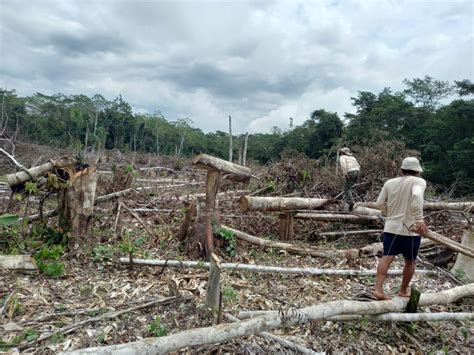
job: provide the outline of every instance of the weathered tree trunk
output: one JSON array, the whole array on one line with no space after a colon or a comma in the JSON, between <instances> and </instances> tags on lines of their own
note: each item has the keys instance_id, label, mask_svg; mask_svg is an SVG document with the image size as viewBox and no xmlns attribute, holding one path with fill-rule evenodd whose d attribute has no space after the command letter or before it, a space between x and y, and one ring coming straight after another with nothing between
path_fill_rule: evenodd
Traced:
<instances>
[{"instance_id":1,"label":"weathered tree trunk","mask_svg":"<svg viewBox=\"0 0 474 355\"><path fill-rule=\"evenodd\" d=\"M248 137L249 136L248 132L245 135L244 145L243 154L243 159L242 164L245 168L246 164L247 153Z\"/></svg>"},{"instance_id":2,"label":"weathered tree trunk","mask_svg":"<svg viewBox=\"0 0 474 355\"><path fill-rule=\"evenodd\" d=\"M285 213L287 214L280 214L279 217L279 228L280 240L292 240L294 235L294 221L293 214L289 213Z\"/></svg>"},{"instance_id":3,"label":"weathered tree trunk","mask_svg":"<svg viewBox=\"0 0 474 355\"><path fill-rule=\"evenodd\" d=\"M471 258L462 254L459 254L453 267L451 271L453 274L461 278L469 281L474 283L474 260ZM466 248L466 247L470 248L474 248L474 227L470 225L470 228L465 230L464 233L461 245Z\"/></svg>"},{"instance_id":4,"label":"weathered tree trunk","mask_svg":"<svg viewBox=\"0 0 474 355\"><path fill-rule=\"evenodd\" d=\"M324 275L347 276L367 276L376 274L376 270L325 269L309 268L292 268L249 264L233 263L220 263L219 266L220 270L241 271L260 273L271 273L293 275L311 275L315 276ZM155 259L133 259L133 264L135 265L167 267L202 269L210 269L211 266L209 262L195 261L163 260ZM388 271L388 275L401 275L403 270L397 270L393 269ZM128 257L120 258L120 263L125 264L130 264L130 260ZM416 270L416 272L423 273L428 273L428 270Z\"/></svg>"},{"instance_id":5,"label":"weathered tree trunk","mask_svg":"<svg viewBox=\"0 0 474 355\"><path fill-rule=\"evenodd\" d=\"M206 307L211 309L212 311L217 313L219 311L220 303L220 274L221 270L220 261L216 254L212 253L211 256L209 266L209 274L207 292L206 303Z\"/></svg>"},{"instance_id":6,"label":"weathered tree trunk","mask_svg":"<svg viewBox=\"0 0 474 355\"><path fill-rule=\"evenodd\" d=\"M379 234L383 232L383 230L369 229L367 230L352 230L340 231L326 232L318 233L319 236L324 237L340 236L353 235L357 235L361 234L365 235L374 234Z\"/></svg>"},{"instance_id":7,"label":"weathered tree trunk","mask_svg":"<svg viewBox=\"0 0 474 355\"><path fill-rule=\"evenodd\" d=\"M100 355L115 353L130 354L146 354L167 353L191 346L224 342L239 337L257 334L263 331L305 323L316 320L326 319L333 316L348 314L378 314L405 310L407 302L407 298L397 298L389 301L359 302L355 301L335 301L299 309L294 309L277 313L254 318L244 321L210 327L193 329L163 337L151 339L151 338L126 344L80 349L69 354L77 354L94 353ZM420 300L420 306L426 306L436 304L449 304L461 298L474 295L474 283L449 290L431 294L422 294Z\"/></svg>"},{"instance_id":8,"label":"weathered tree trunk","mask_svg":"<svg viewBox=\"0 0 474 355\"><path fill-rule=\"evenodd\" d=\"M378 216L366 215L344 214L318 213L296 213L294 216L295 219L311 219L321 221L347 222L359 223L363 223L376 222L381 220Z\"/></svg>"},{"instance_id":9,"label":"weathered tree trunk","mask_svg":"<svg viewBox=\"0 0 474 355\"><path fill-rule=\"evenodd\" d=\"M77 163L75 157L65 156L67 157L60 158L56 160L52 160L45 164L28 169L28 174L24 171L19 172L6 175L6 179L10 187L22 184L32 179L30 177L36 178L43 175L47 172L52 170L55 168L63 168L72 166Z\"/></svg>"},{"instance_id":10,"label":"weathered tree trunk","mask_svg":"<svg viewBox=\"0 0 474 355\"><path fill-rule=\"evenodd\" d=\"M244 182L248 182L252 175L250 169L209 155L204 154L200 154L193 159L192 163L197 166L203 168L207 169L216 170L224 174L229 174L228 179L236 181Z\"/></svg>"},{"instance_id":11,"label":"weathered tree trunk","mask_svg":"<svg viewBox=\"0 0 474 355\"><path fill-rule=\"evenodd\" d=\"M58 200L59 224L65 231L69 231L69 244L70 248L75 249L80 245L84 238L88 235L90 228L90 222L93 214L93 210L97 178L95 167L90 167L76 173L69 178L70 186L58 192Z\"/></svg>"},{"instance_id":12,"label":"weathered tree trunk","mask_svg":"<svg viewBox=\"0 0 474 355\"><path fill-rule=\"evenodd\" d=\"M0 255L0 268L5 269L20 271L32 271L37 269L36 263L33 258L29 255Z\"/></svg>"},{"instance_id":13,"label":"weathered tree trunk","mask_svg":"<svg viewBox=\"0 0 474 355\"><path fill-rule=\"evenodd\" d=\"M333 200L327 199L310 198L288 197L263 197L243 196L240 200L240 208L242 212L254 210L267 211L278 211L301 210L306 210L317 209L334 202Z\"/></svg>"}]
</instances>

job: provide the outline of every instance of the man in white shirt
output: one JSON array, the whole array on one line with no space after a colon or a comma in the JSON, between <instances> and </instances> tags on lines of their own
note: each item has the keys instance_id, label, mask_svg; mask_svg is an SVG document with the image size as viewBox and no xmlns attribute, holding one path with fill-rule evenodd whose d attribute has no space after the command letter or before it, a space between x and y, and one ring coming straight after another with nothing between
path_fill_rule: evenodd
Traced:
<instances>
[{"instance_id":1,"label":"man in white shirt","mask_svg":"<svg viewBox=\"0 0 474 355\"><path fill-rule=\"evenodd\" d=\"M389 180L385 183L376 203L386 217L384 229L383 255L378 264L374 293L374 297L379 300L391 300L390 296L384 293L383 286L388 270L396 255L403 254L405 261L401 287L398 295L402 297L409 297L410 293L408 288L415 270L415 262L421 240L420 234L424 234L427 230L423 217L423 209L424 193L426 186L426 181L419 176L423 171L417 158L413 157L407 157L402 161L401 170L402 176Z\"/></svg>"},{"instance_id":2,"label":"man in white shirt","mask_svg":"<svg viewBox=\"0 0 474 355\"><path fill-rule=\"evenodd\" d=\"M352 191L353 187L359 176L360 166L350 149L346 147L340 149L339 161L343 175L345 179L344 192L344 197L346 201L349 205L349 210L352 211L354 204L352 195Z\"/></svg>"}]
</instances>

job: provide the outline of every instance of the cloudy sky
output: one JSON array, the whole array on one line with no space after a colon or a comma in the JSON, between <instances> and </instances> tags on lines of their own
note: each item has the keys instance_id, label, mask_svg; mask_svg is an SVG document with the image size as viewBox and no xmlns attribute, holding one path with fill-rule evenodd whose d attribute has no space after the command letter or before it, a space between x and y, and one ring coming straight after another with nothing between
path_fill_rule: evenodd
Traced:
<instances>
[{"instance_id":1,"label":"cloudy sky","mask_svg":"<svg viewBox=\"0 0 474 355\"><path fill-rule=\"evenodd\" d=\"M169 120L188 117L203 131L227 130L229 113L233 118L233 132L267 132L274 126L288 128L289 117L293 117L295 124L301 124L313 110L322 108L341 114L353 111L350 98L357 95L357 90L377 93L387 85L395 90L403 89L402 79L429 76L444 80L473 79L474 48L474 2L470 0L379 0L357 1L333 0L323 1L222 1L64 0L0 0L0 87L14 88L21 97L35 92L91 95L98 93L111 100L120 94L133 106L135 111L152 113L158 110Z\"/></svg>"}]
</instances>

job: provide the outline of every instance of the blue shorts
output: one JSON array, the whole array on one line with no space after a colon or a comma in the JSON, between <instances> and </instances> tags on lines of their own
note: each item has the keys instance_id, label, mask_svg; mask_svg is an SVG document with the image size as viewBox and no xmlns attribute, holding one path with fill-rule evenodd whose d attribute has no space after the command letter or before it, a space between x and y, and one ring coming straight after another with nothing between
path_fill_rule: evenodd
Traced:
<instances>
[{"instance_id":1,"label":"blue shorts","mask_svg":"<svg viewBox=\"0 0 474 355\"><path fill-rule=\"evenodd\" d=\"M421 241L421 236L411 236L397 235L390 233L384 232L383 247L383 256L392 256L402 254L405 259L412 261L416 260Z\"/></svg>"}]
</instances>

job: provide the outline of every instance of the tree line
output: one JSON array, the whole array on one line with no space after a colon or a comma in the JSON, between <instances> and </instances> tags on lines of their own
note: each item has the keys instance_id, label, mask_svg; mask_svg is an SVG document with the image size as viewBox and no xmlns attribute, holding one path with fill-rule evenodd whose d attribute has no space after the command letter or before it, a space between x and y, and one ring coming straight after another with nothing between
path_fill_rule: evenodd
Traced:
<instances>
[{"instance_id":1,"label":"tree line","mask_svg":"<svg viewBox=\"0 0 474 355\"><path fill-rule=\"evenodd\" d=\"M304 153L310 158L334 158L338 147L348 145L352 147L363 146L373 146L385 141L400 141L408 148L419 151L424 165L426 178L442 187L448 187L456 183L458 194L474 194L474 83L467 79L451 83L427 77L403 80L406 88L398 93L386 87L378 94L361 90L356 97L351 98L356 114L346 113L342 118L336 113L321 109L314 110L301 125L294 125L291 117L287 129L273 128L271 133L257 133L249 135L247 159L263 164L278 158L283 154ZM170 121L159 112L151 114L133 112L132 106L119 96L113 100L109 100L98 94L91 97L84 95L46 95L39 93L26 97L19 97L14 90L0 89L1 115L0 127L3 138L57 146L75 147L79 150L98 151L102 149L114 149L170 155L188 156L203 152L223 158L228 158L229 134L219 131L206 133L194 127L191 119L187 118ZM243 135L233 137L235 156L243 142Z\"/></svg>"}]
</instances>

